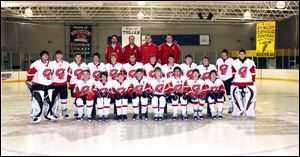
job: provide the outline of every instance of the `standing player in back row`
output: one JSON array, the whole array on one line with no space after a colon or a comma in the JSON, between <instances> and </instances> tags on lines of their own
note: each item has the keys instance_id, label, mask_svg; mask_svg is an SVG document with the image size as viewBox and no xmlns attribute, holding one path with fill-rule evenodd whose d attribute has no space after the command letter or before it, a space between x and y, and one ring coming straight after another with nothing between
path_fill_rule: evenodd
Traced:
<instances>
[{"instance_id":1,"label":"standing player in back row","mask_svg":"<svg viewBox=\"0 0 300 157\"><path fill-rule=\"evenodd\" d=\"M105 71L105 64L101 62L100 61L100 54L98 53L94 53L93 56L93 62L89 63L87 66L87 70L89 70L90 74L90 78L96 80L94 81L99 81L101 78L101 73Z\"/></svg>"},{"instance_id":2,"label":"standing player in back row","mask_svg":"<svg viewBox=\"0 0 300 157\"><path fill-rule=\"evenodd\" d=\"M231 114L233 109L232 106L232 102L230 94L230 88L232 80L232 72L231 68L233 60L233 59L229 57L227 49L223 49L221 52L221 58L219 58L216 62L216 66L217 70L218 78L222 80L225 86L226 92L229 98L229 108L228 113Z\"/></svg>"},{"instance_id":3,"label":"standing player in back row","mask_svg":"<svg viewBox=\"0 0 300 157\"><path fill-rule=\"evenodd\" d=\"M193 70L197 68L197 64L193 63L193 59L191 55L187 55L185 58L185 63L182 63L180 66L181 69L183 73L183 77L184 76L188 78L191 79L192 77Z\"/></svg>"},{"instance_id":4,"label":"standing player in back row","mask_svg":"<svg viewBox=\"0 0 300 157\"><path fill-rule=\"evenodd\" d=\"M244 113L248 116L254 117L255 116L256 96L256 88L254 85L256 73L256 68L255 64L251 59L247 58L246 57L246 51L242 49L242 50L239 51L239 58L233 61L232 66L233 83L231 87L231 94L233 105L233 110L232 115L235 116L240 116Z\"/></svg>"},{"instance_id":5,"label":"standing player in back row","mask_svg":"<svg viewBox=\"0 0 300 157\"><path fill-rule=\"evenodd\" d=\"M209 58L205 56L202 59L202 65L198 65L198 69L200 73L200 77L204 80L205 80L209 79L210 73L212 70L216 70L216 69L215 65L211 64L209 64Z\"/></svg>"},{"instance_id":6,"label":"standing player in back row","mask_svg":"<svg viewBox=\"0 0 300 157\"><path fill-rule=\"evenodd\" d=\"M174 60L175 56L173 54L169 54L168 57L168 63L163 65L162 66L162 71L165 77L169 78L173 76L174 76L174 71L173 71L175 67L180 67L180 65L175 63L174 64Z\"/></svg>"},{"instance_id":7,"label":"standing player in back row","mask_svg":"<svg viewBox=\"0 0 300 157\"><path fill-rule=\"evenodd\" d=\"M125 71L127 75L126 77L126 81L127 79L128 81L134 78L135 78L135 74L137 69L141 69L143 68L143 64L141 62L137 62L136 59L136 55L134 54L130 54L129 61L129 63L124 64L123 67L123 71Z\"/></svg>"}]
</instances>

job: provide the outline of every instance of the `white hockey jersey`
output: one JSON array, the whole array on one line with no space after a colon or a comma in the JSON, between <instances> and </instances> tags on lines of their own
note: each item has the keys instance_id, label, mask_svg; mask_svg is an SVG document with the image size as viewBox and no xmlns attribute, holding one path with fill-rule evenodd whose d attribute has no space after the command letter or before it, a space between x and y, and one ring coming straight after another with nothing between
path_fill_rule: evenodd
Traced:
<instances>
[{"instance_id":1,"label":"white hockey jersey","mask_svg":"<svg viewBox=\"0 0 300 157\"><path fill-rule=\"evenodd\" d=\"M155 93L153 94L162 95L165 93L170 93L174 90L173 89L169 80L165 77L161 77L160 79L152 78L149 79L149 83L151 87L151 90Z\"/></svg>"},{"instance_id":2,"label":"white hockey jersey","mask_svg":"<svg viewBox=\"0 0 300 157\"><path fill-rule=\"evenodd\" d=\"M205 85L205 81L201 79L197 79L199 80L189 80L187 81L188 87L188 93L189 95L193 94L195 96L199 96L201 92L207 93L206 92Z\"/></svg>"},{"instance_id":3,"label":"white hockey jersey","mask_svg":"<svg viewBox=\"0 0 300 157\"><path fill-rule=\"evenodd\" d=\"M171 85L173 88L173 92L180 93L187 92L188 88L188 86L187 82L188 78L184 76L177 77L177 78L174 76L173 76L169 78Z\"/></svg>"},{"instance_id":4,"label":"white hockey jersey","mask_svg":"<svg viewBox=\"0 0 300 157\"><path fill-rule=\"evenodd\" d=\"M233 84L233 85L240 86L244 86L253 85L253 84L255 81L256 72L256 68L255 64L251 59L247 58L244 62L240 61L240 59L237 59L233 61L232 66Z\"/></svg>"},{"instance_id":5,"label":"white hockey jersey","mask_svg":"<svg viewBox=\"0 0 300 157\"><path fill-rule=\"evenodd\" d=\"M97 65L93 62L92 62L88 64L87 69L88 70L90 71L90 78L95 80L96 81L100 80L101 76L101 73L105 71L105 65L104 63L100 63Z\"/></svg>"},{"instance_id":6,"label":"white hockey jersey","mask_svg":"<svg viewBox=\"0 0 300 157\"><path fill-rule=\"evenodd\" d=\"M154 70L156 67L160 67L161 69L161 64L159 63L154 64L156 65L150 65L152 64L149 63L145 64L143 68L145 71L147 77L149 78L153 78L154 76Z\"/></svg>"},{"instance_id":7,"label":"white hockey jersey","mask_svg":"<svg viewBox=\"0 0 300 157\"><path fill-rule=\"evenodd\" d=\"M165 77L169 78L173 76L174 76L174 72L173 71L175 67L180 67L180 65L175 63L173 64L175 65L171 66L167 64L164 64L162 67L162 71Z\"/></svg>"},{"instance_id":8,"label":"white hockey jersey","mask_svg":"<svg viewBox=\"0 0 300 157\"><path fill-rule=\"evenodd\" d=\"M25 81L32 82L33 85L38 84L42 85L46 85L46 86L51 84L52 83L51 79L53 70L53 65L52 67L51 62L47 61L48 62L43 63L41 59L32 63L30 67L27 71L27 80Z\"/></svg>"},{"instance_id":9,"label":"white hockey jersey","mask_svg":"<svg viewBox=\"0 0 300 157\"><path fill-rule=\"evenodd\" d=\"M87 65L83 62L79 64L78 64L74 62L73 61L70 65L70 70L68 72L68 79L70 83L70 87L74 88L76 84L78 81L79 80L83 79L82 78L83 71L87 69Z\"/></svg>"},{"instance_id":10,"label":"white hockey jersey","mask_svg":"<svg viewBox=\"0 0 300 157\"><path fill-rule=\"evenodd\" d=\"M217 70L215 66L216 65L210 64L207 66L202 65L198 65L198 67L197 67L200 73L200 77L204 80L210 79L209 78L210 72L213 70Z\"/></svg>"},{"instance_id":11,"label":"white hockey jersey","mask_svg":"<svg viewBox=\"0 0 300 157\"><path fill-rule=\"evenodd\" d=\"M186 76L188 78L192 78L192 74L193 70L197 68L197 65L194 63L190 64L192 65L188 65L184 63L180 65L180 67L183 73L183 76Z\"/></svg>"},{"instance_id":12,"label":"white hockey jersey","mask_svg":"<svg viewBox=\"0 0 300 157\"><path fill-rule=\"evenodd\" d=\"M124 67L122 68L126 71L127 77L126 75L126 80L128 80L128 81L134 78L135 78L135 74L137 69L143 69L143 64L140 62L136 62L136 63L132 65L133 64L127 63L122 66Z\"/></svg>"},{"instance_id":13,"label":"white hockey jersey","mask_svg":"<svg viewBox=\"0 0 300 157\"><path fill-rule=\"evenodd\" d=\"M105 71L107 71L108 75L108 79L111 80L117 80L117 76L119 72L120 73L123 67L124 66L120 63L116 63L115 65L109 63L105 65Z\"/></svg>"},{"instance_id":14,"label":"white hockey jersey","mask_svg":"<svg viewBox=\"0 0 300 157\"><path fill-rule=\"evenodd\" d=\"M206 88L205 86L207 92L209 92L211 90L215 92L215 93L219 90L223 91L225 94L225 87L222 80L218 79L214 80L216 81L210 81L212 80L209 79L205 80L205 84Z\"/></svg>"},{"instance_id":15,"label":"white hockey jersey","mask_svg":"<svg viewBox=\"0 0 300 157\"><path fill-rule=\"evenodd\" d=\"M84 80L78 80L78 81L74 89L74 96L76 97L80 97L84 95L86 95L89 97L86 99L91 100L92 100L95 94L96 90L95 85L94 86L95 82L93 79L89 79L89 80L85 82Z\"/></svg>"},{"instance_id":16,"label":"white hockey jersey","mask_svg":"<svg viewBox=\"0 0 300 157\"><path fill-rule=\"evenodd\" d=\"M128 90L130 93L135 92L139 95L141 95L142 92L145 91L149 93L151 89L148 79L148 78L145 77L143 78L140 80L139 80L135 78L134 77L131 81L130 80L131 84Z\"/></svg>"},{"instance_id":17,"label":"white hockey jersey","mask_svg":"<svg viewBox=\"0 0 300 157\"><path fill-rule=\"evenodd\" d=\"M97 92L106 93L112 90L112 81L111 80L107 80L107 81L108 82L104 83L100 81L95 81L95 87L97 91Z\"/></svg>"},{"instance_id":18,"label":"white hockey jersey","mask_svg":"<svg viewBox=\"0 0 300 157\"><path fill-rule=\"evenodd\" d=\"M124 92L128 92L128 89L131 83L129 81L125 80L122 82L120 82L116 80L112 80L112 94L118 93L122 95Z\"/></svg>"},{"instance_id":19,"label":"white hockey jersey","mask_svg":"<svg viewBox=\"0 0 300 157\"><path fill-rule=\"evenodd\" d=\"M51 80L52 78L52 85L57 86L68 84L67 83L68 72L70 71L70 64L68 62L64 61L63 61L59 63L56 61L52 61L51 63L53 67L53 74Z\"/></svg>"},{"instance_id":20,"label":"white hockey jersey","mask_svg":"<svg viewBox=\"0 0 300 157\"><path fill-rule=\"evenodd\" d=\"M232 78L232 72L231 68L233 60L232 58L227 58L225 61L221 58L219 58L216 62L216 66L217 70L218 78L222 80L223 81L225 81L231 78Z\"/></svg>"}]
</instances>

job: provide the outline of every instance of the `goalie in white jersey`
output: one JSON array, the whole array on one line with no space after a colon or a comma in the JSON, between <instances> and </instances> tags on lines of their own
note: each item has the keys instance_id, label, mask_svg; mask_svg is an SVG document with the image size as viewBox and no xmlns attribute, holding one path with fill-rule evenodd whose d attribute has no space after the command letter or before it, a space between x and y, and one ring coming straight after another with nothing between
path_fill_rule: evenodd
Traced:
<instances>
[{"instance_id":1,"label":"goalie in white jersey","mask_svg":"<svg viewBox=\"0 0 300 157\"><path fill-rule=\"evenodd\" d=\"M256 88L254 85L256 73L256 68L255 64L251 59L247 58L246 57L246 51L242 49L242 50L239 51L239 58L233 61L232 66L233 83L231 87L231 94L233 105L233 110L232 115L235 116L241 116L244 112L246 116L251 116L251 117L255 116L256 96Z\"/></svg>"}]
</instances>

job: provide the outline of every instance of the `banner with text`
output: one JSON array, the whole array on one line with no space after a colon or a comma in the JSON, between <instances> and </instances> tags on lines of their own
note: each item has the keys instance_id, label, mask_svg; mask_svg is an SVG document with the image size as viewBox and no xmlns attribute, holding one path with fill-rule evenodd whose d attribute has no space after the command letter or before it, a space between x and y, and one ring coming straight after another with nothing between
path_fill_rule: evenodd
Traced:
<instances>
[{"instance_id":1,"label":"banner with text","mask_svg":"<svg viewBox=\"0 0 300 157\"><path fill-rule=\"evenodd\" d=\"M140 47L141 45L141 27L139 26L123 26L122 29L122 47L123 47L129 44L129 38L130 36L134 36L135 38L135 44Z\"/></svg>"},{"instance_id":2,"label":"banner with text","mask_svg":"<svg viewBox=\"0 0 300 157\"><path fill-rule=\"evenodd\" d=\"M70 56L73 56L74 51L75 52L79 52L83 55L90 56L91 54L91 36L92 34L91 29L91 25L74 25L70 26Z\"/></svg>"},{"instance_id":3,"label":"banner with text","mask_svg":"<svg viewBox=\"0 0 300 157\"><path fill-rule=\"evenodd\" d=\"M256 51L254 56L258 57L269 58L273 58L275 55L275 38L276 26L276 22L274 21L270 22L260 22L256 24Z\"/></svg>"}]
</instances>

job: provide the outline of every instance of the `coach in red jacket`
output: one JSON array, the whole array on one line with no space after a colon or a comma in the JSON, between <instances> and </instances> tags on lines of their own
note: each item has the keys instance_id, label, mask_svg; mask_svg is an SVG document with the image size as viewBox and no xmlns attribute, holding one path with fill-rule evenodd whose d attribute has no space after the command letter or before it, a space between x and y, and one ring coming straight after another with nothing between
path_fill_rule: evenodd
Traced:
<instances>
[{"instance_id":1,"label":"coach in red jacket","mask_svg":"<svg viewBox=\"0 0 300 157\"><path fill-rule=\"evenodd\" d=\"M123 57L122 46L118 44L118 40L116 35L112 35L111 40L111 44L108 45L106 49L105 56L106 61L107 63L111 63L111 62L110 58L112 53L116 53L117 55L117 62L119 63L123 63Z\"/></svg>"},{"instance_id":2,"label":"coach in red jacket","mask_svg":"<svg viewBox=\"0 0 300 157\"><path fill-rule=\"evenodd\" d=\"M160 56L161 62L162 66L163 65L168 63L168 56L169 54L173 54L175 58L174 57L174 62L177 63L179 63L179 59L181 55L181 50L178 44L174 42L173 43L173 38L171 34L167 34L165 40L166 38L166 42L162 44L161 44L160 48L160 52L161 58Z\"/></svg>"},{"instance_id":3,"label":"coach in red jacket","mask_svg":"<svg viewBox=\"0 0 300 157\"><path fill-rule=\"evenodd\" d=\"M136 60L137 62L141 62L141 55L140 48L136 45L135 44L135 38L134 36L130 36L129 39L129 44L127 45L123 48L124 56L124 63L128 63L129 62L129 58L131 54L134 54L136 56Z\"/></svg>"},{"instance_id":4,"label":"coach in red jacket","mask_svg":"<svg viewBox=\"0 0 300 157\"><path fill-rule=\"evenodd\" d=\"M160 59L159 49L157 45L152 42L152 40L151 35L146 35L145 39L146 43L143 44L140 49L141 51L141 56L142 54L141 60L143 64L149 63L150 61L150 57L153 53L157 58L158 59Z\"/></svg>"}]
</instances>

